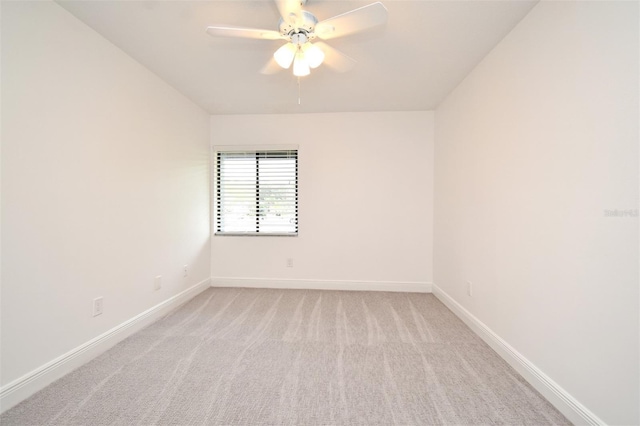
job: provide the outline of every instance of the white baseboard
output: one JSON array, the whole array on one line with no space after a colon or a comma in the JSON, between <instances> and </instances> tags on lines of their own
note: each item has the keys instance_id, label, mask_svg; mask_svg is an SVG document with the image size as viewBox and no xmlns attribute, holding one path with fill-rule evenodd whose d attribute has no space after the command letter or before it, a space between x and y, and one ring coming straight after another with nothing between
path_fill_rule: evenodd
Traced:
<instances>
[{"instance_id":1,"label":"white baseboard","mask_svg":"<svg viewBox=\"0 0 640 426\"><path fill-rule=\"evenodd\" d=\"M66 353L0 388L0 413L5 411L19 403L56 380L69 373L107 350L119 342L160 318L171 310L210 287L210 278L199 283L164 301Z\"/></svg>"},{"instance_id":2,"label":"white baseboard","mask_svg":"<svg viewBox=\"0 0 640 426\"><path fill-rule=\"evenodd\" d=\"M211 277L211 287L234 287L257 288L298 289L331 290L368 291L407 292L431 293L431 283L423 282L399 282L377 281L354 281L290 279L237 278L217 277Z\"/></svg>"},{"instance_id":3,"label":"white baseboard","mask_svg":"<svg viewBox=\"0 0 640 426\"><path fill-rule=\"evenodd\" d=\"M599 425L607 424L589 410L559 385L499 336L492 330L436 285L432 284L432 289L435 296L462 320L484 341L492 348L552 404L574 424Z\"/></svg>"}]
</instances>

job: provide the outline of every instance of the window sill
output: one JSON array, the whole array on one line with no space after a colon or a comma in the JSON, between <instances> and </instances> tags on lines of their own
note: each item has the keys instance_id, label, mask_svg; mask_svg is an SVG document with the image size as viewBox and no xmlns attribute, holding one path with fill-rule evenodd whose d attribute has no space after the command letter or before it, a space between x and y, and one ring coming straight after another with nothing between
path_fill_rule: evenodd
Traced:
<instances>
[{"instance_id":1,"label":"window sill","mask_svg":"<svg viewBox=\"0 0 640 426\"><path fill-rule=\"evenodd\" d=\"M244 232L227 232L223 233L214 233L214 236L218 237L219 236L224 237L228 236L237 237L237 236L244 237L297 237L299 233L266 233Z\"/></svg>"}]
</instances>

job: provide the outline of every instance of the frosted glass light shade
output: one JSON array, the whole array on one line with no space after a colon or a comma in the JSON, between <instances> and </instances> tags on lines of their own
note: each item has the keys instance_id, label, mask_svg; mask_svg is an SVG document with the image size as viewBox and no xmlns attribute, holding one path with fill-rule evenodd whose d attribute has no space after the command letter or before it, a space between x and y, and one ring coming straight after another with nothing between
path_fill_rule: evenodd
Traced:
<instances>
[{"instance_id":1,"label":"frosted glass light shade","mask_svg":"<svg viewBox=\"0 0 640 426\"><path fill-rule=\"evenodd\" d=\"M305 57L303 52L299 52L295 54L295 59L293 65L293 75L300 77L305 76L310 74L310 68L308 63Z\"/></svg>"},{"instance_id":2,"label":"frosted glass light shade","mask_svg":"<svg viewBox=\"0 0 640 426\"><path fill-rule=\"evenodd\" d=\"M278 65L287 70L291 65L294 59L297 50L296 46L291 43L287 43L279 48L274 54L273 56Z\"/></svg>"},{"instance_id":3,"label":"frosted glass light shade","mask_svg":"<svg viewBox=\"0 0 640 426\"><path fill-rule=\"evenodd\" d=\"M324 52L318 47L310 43L305 44L304 52L305 58L307 62L311 68L316 68L321 65L324 60L325 56Z\"/></svg>"}]
</instances>

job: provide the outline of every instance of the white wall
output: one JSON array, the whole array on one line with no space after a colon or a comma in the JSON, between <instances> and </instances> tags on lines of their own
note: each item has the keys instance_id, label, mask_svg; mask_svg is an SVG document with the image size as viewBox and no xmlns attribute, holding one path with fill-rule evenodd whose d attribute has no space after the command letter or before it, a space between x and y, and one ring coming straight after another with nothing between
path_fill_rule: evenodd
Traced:
<instances>
[{"instance_id":1,"label":"white wall","mask_svg":"<svg viewBox=\"0 0 640 426\"><path fill-rule=\"evenodd\" d=\"M1 379L3 386L153 306L210 277L208 115L199 108L53 2L2 2L2 350ZM92 298L104 297L104 315L91 318ZM153 292L153 277L163 275L163 289ZM189 277L182 278L182 264L189 264Z\"/></svg>"},{"instance_id":2,"label":"white wall","mask_svg":"<svg viewBox=\"0 0 640 426\"><path fill-rule=\"evenodd\" d=\"M218 277L271 279L384 282L387 288L400 288L403 282L423 285L432 281L432 196L433 150L433 112L382 112L319 114L227 116L213 116L211 120L212 144L219 145L299 144L299 237L244 237L214 236L212 242L212 274L215 282ZM286 258L294 258L294 268L286 268Z\"/></svg>"},{"instance_id":3,"label":"white wall","mask_svg":"<svg viewBox=\"0 0 640 426\"><path fill-rule=\"evenodd\" d=\"M609 424L639 424L639 334L638 217L605 217L605 210L638 209L638 81L639 35L637 2L542 2L490 53L436 111L434 284L473 314L597 416ZM466 295L466 280L474 282L474 297Z\"/></svg>"}]
</instances>

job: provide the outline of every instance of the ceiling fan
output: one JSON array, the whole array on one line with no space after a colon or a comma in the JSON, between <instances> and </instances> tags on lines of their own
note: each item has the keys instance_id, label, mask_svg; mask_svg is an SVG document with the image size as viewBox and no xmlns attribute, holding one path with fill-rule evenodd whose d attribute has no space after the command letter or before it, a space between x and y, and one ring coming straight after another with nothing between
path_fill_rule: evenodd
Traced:
<instances>
[{"instance_id":1,"label":"ceiling fan","mask_svg":"<svg viewBox=\"0 0 640 426\"><path fill-rule=\"evenodd\" d=\"M378 2L364 6L322 21L318 20L311 12L302 9L308 0L274 0L281 16L278 31L270 30L216 25L208 26L206 32L212 36L248 38L268 40L286 40L287 42L274 52L272 59L260 70L264 74L271 74L282 68L289 69L293 63L293 75L300 77L310 75L310 69L318 67L323 63L338 71L346 71L353 67L356 61L321 41L311 42L316 39L327 40L348 35L368 29L385 23L387 19L387 10L382 3Z\"/></svg>"}]
</instances>

